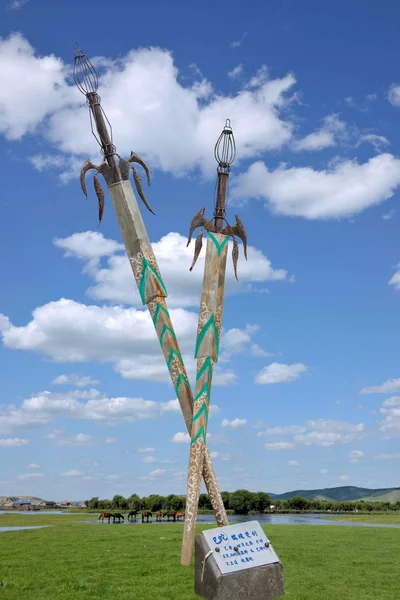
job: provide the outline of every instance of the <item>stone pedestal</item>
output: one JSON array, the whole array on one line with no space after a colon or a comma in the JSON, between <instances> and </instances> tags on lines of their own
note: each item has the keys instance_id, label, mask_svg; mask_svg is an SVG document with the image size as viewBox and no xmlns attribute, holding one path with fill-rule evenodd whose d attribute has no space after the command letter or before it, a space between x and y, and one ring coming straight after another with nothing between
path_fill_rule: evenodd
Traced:
<instances>
[{"instance_id":1,"label":"stone pedestal","mask_svg":"<svg viewBox=\"0 0 400 600\"><path fill-rule=\"evenodd\" d=\"M209 600L272 600L280 598L284 595L283 567L270 542L257 521L250 522L207 530L196 536L195 549L195 593Z\"/></svg>"}]
</instances>

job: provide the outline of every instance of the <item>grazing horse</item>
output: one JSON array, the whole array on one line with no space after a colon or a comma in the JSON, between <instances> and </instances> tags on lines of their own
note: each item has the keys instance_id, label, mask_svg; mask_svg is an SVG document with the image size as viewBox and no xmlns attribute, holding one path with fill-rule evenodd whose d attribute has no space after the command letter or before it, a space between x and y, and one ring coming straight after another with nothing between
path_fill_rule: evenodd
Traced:
<instances>
[{"instance_id":1,"label":"grazing horse","mask_svg":"<svg viewBox=\"0 0 400 600\"><path fill-rule=\"evenodd\" d=\"M115 524L117 518L118 520L119 524L120 523L122 518L122 521L124 521L124 516L120 513L114 513L113 516L113 521Z\"/></svg>"},{"instance_id":2,"label":"grazing horse","mask_svg":"<svg viewBox=\"0 0 400 600\"><path fill-rule=\"evenodd\" d=\"M174 522L176 521L176 511L169 511L163 514L164 518L167 517L168 521L170 520L170 517L172 517Z\"/></svg>"},{"instance_id":3,"label":"grazing horse","mask_svg":"<svg viewBox=\"0 0 400 600\"><path fill-rule=\"evenodd\" d=\"M164 514L160 511L157 511L156 514L156 521L162 521L163 515Z\"/></svg>"},{"instance_id":4,"label":"grazing horse","mask_svg":"<svg viewBox=\"0 0 400 600\"><path fill-rule=\"evenodd\" d=\"M110 523L110 519L115 517L114 516L113 513L107 512L102 512L99 518L103 524L105 518L108 518L108 523Z\"/></svg>"},{"instance_id":5,"label":"grazing horse","mask_svg":"<svg viewBox=\"0 0 400 600\"><path fill-rule=\"evenodd\" d=\"M183 512L177 512L176 515L176 520L178 520L178 522L181 517L184 522L185 518L185 512L181 511Z\"/></svg>"},{"instance_id":6,"label":"grazing horse","mask_svg":"<svg viewBox=\"0 0 400 600\"><path fill-rule=\"evenodd\" d=\"M151 520L152 518L152 512L148 511L143 511L142 514L142 524L146 518L147 520L148 523L150 518Z\"/></svg>"},{"instance_id":7,"label":"grazing horse","mask_svg":"<svg viewBox=\"0 0 400 600\"><path fill-rule=\"evenodd\" d=\"M133 511L133 510L129 512L128 517L127 515L128 520L134 520L132 519L136 520L138 512L139 511Z\"/></svg>"}]
</instances>

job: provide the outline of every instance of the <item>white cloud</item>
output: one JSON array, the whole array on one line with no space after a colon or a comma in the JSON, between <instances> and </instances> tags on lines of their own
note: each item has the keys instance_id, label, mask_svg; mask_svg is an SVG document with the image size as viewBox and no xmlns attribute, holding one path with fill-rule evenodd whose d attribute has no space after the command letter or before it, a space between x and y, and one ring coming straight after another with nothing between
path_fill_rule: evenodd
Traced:
<instances>
[{"instance_id":1,"label":"white cloud","mask_svg":"<svg viewBox=\"0 0 400 600\"><path fill-rule=\"evenodd\" d=\"M228 71L228 77L232 79L236 79L240 77L243 73L243 66L242 64L238 64L237 66L233 68L229 73Z\"/></svg>"},{"instance_id":2,"label":"white cloud","mask_svg":"<svg viewBox=\"0 0 400 600\"><path fill-rule=\"evenodd\" d=\"M251 347L251 353L253 356L260 357L270 357L274 355L275 354L267 352L261 348L258 344L253 344Z\"/></svg>"},{"instance_id":3,"label":"white cloud","mask_svg":"<svg viewBox=\"0 0 400 600\"><path fill-rule=\"evenodd\" d=\"M382 453L377 455L373 458L380 460L400 460L400 453L396 454L384 453Z\"/></svg>"},{"instance_id":4,"label":"white cloud","mask_svg":"<svg viewBox=\"0 0 400 600\"><path fill-rule=\"evenodd\" d=\"M341 475L339 479L341 480L339 481L345 482L343 481L347 481L349 480L349 476L347 475Z\"/></svg>"},{"instance_id":5,"label":"white cloud","mask_svg":"<svg viewBox=\"0 0 400 600\"><path fill-rule=\"evenodd\" d=\"M301 139L293 141L292 146L295 151L305 151L321 150L330 147L335 146L339 143L346 140L348 136L346 123L340 120L338 114L331 114L323 119L323 123L320 129L315 132L309 134Z\"/></svg>"},{"instance_id":6,"label":"white cloud","mask_svg":"<svg viewBox=\"0 0 400 600\"><path fill-rule=\"evenodd\" d=\"M234 48L241 47L248 34L246 31L239 40L231 42L230 45L231 48Z\"/></svg>"},{"instance_id":7,"label":"white cloud","mask_svg":"<svg viewBox=\"0 0 400 600\"><path fill-rule=\"evenodd\" d=\"M33 473L29 473L23 474L17 476L17 480L24 480L28 479L41 478L45 476L42 473L34 472Z\"/></svg>"},{"instance_id":8,"label":"white cloud","mask_svg":"<svg viewBox=\"0 0 400 600\"><path fill-rule=\"evenodd\" d=\"M379 430L387 436L392 437L400 437L400 397L396 396L388 399L384 401L382 406L379 411L381 414L386 415L384 420L379 423Z\"/></svg>"},{"instance_id":9,"label":"white cloud","mask_svg":"<svg viewBox=\"0 0 400 600\"><path fill-rule=\"evenodd\" d=\"M395 213L396 213L396 209L393 208L386 213L382 215L382 219L387 221L392 219Z\"/></svg>"},{"instance_id":10,"label":"white cloud","mask_svg":"<svg viewBox=\"0 0 400 600\"><path fill-rule=\"evenodd\" d=\"M264 199L271 212L282 215L303 217L309 219L327 219L353 216L374 205L379 204L393 196L394 192L400 184L400 160L387 152L369 159L366 163L360 164L355 160L344 160L337 158L330 162L327 168L319 171L309 167L293 167L283 164L271 172L262 161L254 162L247 171L236 178L233 185L233 194L236 199L259 198Z\"/></svg>"},{"instance_id":11,"label":"white cloud","mask_svg":"<svg viewBox=\"0 0 400 600\"><path fill-rule=\"evenodd\" d=\"M120 476L115 474L111 474L111 475L106 476L106 480L115 481L121 479L121 477Z\"/></svg>"},{"instance_id":12,"label":"white cloud","mask_svg":"<svg viewBox=\"0 0 400 600\"><path fill-rule=\"evenodd\" d=\"M304 433L307 429L303 426L289 425L291 426L280 426L272 428L267 428L263 434L264 435L280 435L293 434Z\"/></svg>"},{"instance_id":13,"label":"white cloud","mask_svg":"<svg viewBox=\"0 0 400 600\"><path fill-rule=\"evenodd\" d=\"M297 460L289 460L288 465L293 467L297 467L301 465L300 464Z\"/></svg>"},{"instance_id":14,"label":"white cloud","mask_svg":"<svg viewBox=\"0 0 400 600\"><path fill-rule=\"evenodd\" d=\"M36 463L32 463L28 465L28 468L35 469L40 468L40 465Z\"/></svg>"},{"instance_id":15,"label":"white cloud","mask_svg":"<svg viewBox=\"0 0 400 600\"><path fill-rule=\"evenodd\" d=\"M221 427L223 428L227 428L236 429L242 427L247 424L247 419L242 419L236 418L230 421L228 419L224 419L221 423Z\"/></svg>"},{"instance_id":16,"label":"white cloud","mask_svg":"<svg viewBox=\"0 0 400 600\"><path fill-rule=\"evenodd\" d=\"M266 449L271 451L288 450L292 449L296 446L291 442L274 442L272 443L266 443L264 446Z\"/></svg>"},{"instance_id":17,"label":"white cloud","mask_svg":"<svg viewBox=\"0 0 400 600\"><path fill-rule=\"evenodd\" d=\"M182 84L184 80L168 51L154 47L133 50L117 60L97 56L95 63L102 66L99 90L104 108L112 125L120 155L128 155L134 138L136 146L153 167L172 172L179 175L197 166L214 174L214 160L210 149L228 114L234 124L237 143L243 160L271 148L279 148L291 138L293 125L283 113L287 102L286 95L296 82L291 73L280 79L261 79L253 89L246 88L233 95L223 95L216 92L209 81L202 77L187 87ZM29 42L18 33L0 41L0 76L4 92L0 98L3 108L0 129L9 139L18 139L37 128L59 152L69 156L84 155L91 156L98 155L98 148L91 134L85 100L68 78L70 67L54 56L38 57ZM25 98L30 100L30 110L26 111Z\"/></svg>"},{"instance_id":18,"label":"white cloud","mask_svg":"<svg viewBox=\"0 0 400 600\"><path fill-rule=\"evenodd\" d=\"M118 439L114 436L107 436L105 440L105 444L114 444L117 440Z\"/></svg>"},{"instance_id":19,"label":"white cloud","mask_svg":"<svg viewBox=\"0 0 400 600\"><path fill-rule=\"evenodd\" d=\"M0 447L16 447L28 445L29 441L28 439L16 438L0 438Z\"/></svg>"},{"instance_id":20,"label":"white cloud","mask_svg":"<svg viewBox=\"0 0 400 600\"><path fill-rule=\"evenodd\" d=\"M307 420L305 423L307 429L306 433L302 433L294 435L294 443L309 446L331 447L337 443L347 443L361 439L365 435L364 430L365 428L363 423L355 424L345 422L330 420L319 419L317 420Z\"/></svg>"},{"instance_id":21,"label":"white cloud","mask_svg":"<svg viewBox=\"0 0 400 600\"><path fill-rule=\"evenodd\" d=\"M320 474L323 475L328 474L329 470L328 472L328 469L324 469L326 468L320 470Z\"/></svg>"},{"instance_id":22,"label":"white cloud","mask_svg":"<svg viewBox=\"0 0 400 600\"><path fill-rule=\"evenodd\" d=\"M299 378L301 374L307 371L308 367L302 363L298 363L290 365L274 362L262 369L255 377L255 383L260 384L270 384L295 381Z\"/></svg>"},{"instance_id":23,"label":"white cloud","mask_svg":"<svg viewBox=\"0 0 400 600\"><path fill-rule=\"evenodd\" d=\"M380 152L391 143L383 136L375 134L364 134L359 136L359 140L357 146L363 142L367 142L371 143L374 148L376 152Z\"/></svg>"},{"instance_id":24,"label":"white cloud","mask_svg":"<svg viewBox=\"0 0 400 600\"><path fill-rule=\"evenodd\" d=\"M190 437L189 433L185 432L177 432L171 439L170 441L174 443L189 443L190 441Z\"/></svg>"},{"instance_id":25,"label":"white cloud","mask_svg":"<svg viewBox=\"0 0 400 600\"><path fill-rule=\"evenodd\" d=\"M91 376L81 376L74 374L66 375L62 374L55 378L52 383L56 385L71 385L79 387L85 387L91 385L96 385L100 383L98 380L94 380Z\"/></svg>"},{"instance_id":26,"label":"white cloud","mask_svg":"<svg viewBox=\"0 0 400 600\"><path fill-rule=\"evenodd\" d=\"M397 266L398 269L387 284L392 285L396 288L394 289L400 290L400 262Z\"/></svg>"},{"instance_id":27,"label":"white cloud","mask_svg":"<svg viewBox=\"0 0 400 600\"><path fill-rule=\"evenodd\" d=\"M393 83L389 88L388 93L388 99L391 104L396 107L400 107L400 85L396 84Z\"/></svg>"},{"instance_id":28,"label":"white cloud","mask_svg":"<svg viewBox=\"0 0 400 600\"><path fill-rule=\"evenodd\" d=\"M86 475L81 471L77 470L72 470L65 472L61 473L62 476L70 477L74 477Z\"/></svg>"},{"instance_id":29,"label":"white cloud","mask_svg":"<svg viewBox=\"0 0 400 600\"><path fill-rule=\"evenodd\" d=\"M350 462L355 464L359 463L362 458L364 458L364 452L359 450L354 450L349 454Z\"/></svg>"},{"instance_id":30,"label":"white cloud","mask_svg":"<svg viewBox=\"0 0 400 600\"><path fill-rule=\"evenodd\" d=\"M400 392L400 378L392 378L387 380L382 384L378 386L366 387L361 390L361 393L365 394L378 393L384 393L382 394L391 393L396 393Z\"/></svg>"},{"instance_id":31,"label":"white cloud","mask_svg":"<svg viewBox=\"0 0 400 600\"><path fill-rule=\"evenodd\" d=\"M400 396L393 396L393 397L386 399L383 403L383 407L396 407L400 406Z\"/></svg>"},{"instance_id":32,"label":"white cloud","mask_svg":"<svg viewBox=\"0 0 400 600\"><path fill-rule=\"evenodd\" d=\"M138 448L137 451L139 453L148 453L155 452L155 449L150 447L146 447L148 448Z\"/></svg>"},{"instance_id":33,"label":"white cloud","mask_svg":"<svg viewBox=\"0 0 400 600\"><path fill-rule=\"evenodd\" d=\"M147 456L142 459L143 464L144 463L152 463L157 462L155 457L153 456Z\"/></svg>"},{"instance_id":34,"label":"white cloud","mask_svg":"<svg viewBox=\"0 0 400 600\"><path fill-rule=\"evenodd\" d=\"M142 305L133 277L131 269L123 247L112 240L104 238L100 233L87 231L80 233L76 233L70 237L53 240L56 245L65 250L65 255L83 260L85 273L93 279L94 283L87 291L89 295L99 300L104 300L141 307ZM175 232L171 232L151 244L155 254L168 291L168 306L173 307L183 307L198 306L203 277L206 242L204 244L194 270L190 274L189 269L193 256L193 242L187 249L187 238ZM288 280L288 273L283 269L274 269L266 256L254 247L248 246L248 261L242 260L239 267L239 284L235 278L231 259L228 261L227 268L225 290L227 294L247 292L250 284L261 284L268 281L281 281ZM100 256L106 257L105 264L100 264ZM233 248L229 241L229 254Z\"/></svg>"},{"instance_id":35,"label":"white cloud","mask_svg":"<svg viewBox=\"0 0 400 600\"><path fill-rule=\"evenodd\" d=\"M233 385L237 383L238 377L232 370L221 370L220 366L216 365L213 376L213 384L216 385L224 386Z\"/></svg>"},{"instance_id":36,"label":"white cloud","mask_svg":"<svg viewBox=\"0 0 400 600\"><path fill-rule=\"evenodd\" d=\"M164 475L166 472L166 470L162 469L156 469L152 471L151 471L149 475L153 477L156 476Z\"/></svg>"},{"instance_id":37,"label":"white cloud","mask_svg":"<svg viewBox=\"0 0 400 600\"><path fill-rule=\"evenodd\" d=\"M98 438L89 434L80 433L68 436L63 436L63 429L56 429L51 432L45 435L44 437L49 440L53 442L56 446L61 446L84 447L97 445L113 443L116 441L116 438L106 437L107 438L100 437Z\"/></svg>"},{"instance_id":38,"label":"white cloud","mask_svg":"<svg viewBox=\"0 0 400 600\"><path fill-rule=\"evenodd\" d=\"M20 10L23 6L29 2L29 0L13 0L6 6L11 10Z\"/></svg>"}]
</instances>

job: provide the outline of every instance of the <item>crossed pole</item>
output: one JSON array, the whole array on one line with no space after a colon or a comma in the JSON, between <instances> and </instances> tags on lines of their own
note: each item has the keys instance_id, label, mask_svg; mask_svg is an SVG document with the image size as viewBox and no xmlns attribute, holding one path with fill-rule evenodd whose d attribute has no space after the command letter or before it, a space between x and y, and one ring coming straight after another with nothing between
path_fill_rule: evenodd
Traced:
<instances>
[{"instance_id":1,"label":"crossed pole","mask_svg":"<svg viewBox=\"0 0 400 600\"><path fill-rule=\"evenodd\" d=\"M207 231L207 244L195 352L197 363L196 390L191 432L191 441L188 473L184 530L181 557L181 564L188 566L191 562L203 466L208 452L206 440L213 368L218 359L224 297L224 290L229 237L233 240L232 256L235 275L237 280L237 264L239 253L239 248L235 235L242 240L245 256L247 260L247 239L246 232L240 218L236 215L236 225L230 226L226 220L226 201L230 168L235 158L236 150L233 132L228 119L216 143L214 153L218 166L217 170L218 184L213 218L208 220L204 217L205 208L201 209L192 220L189 233L188 246L194 230L200 226L200 231L196 239L192 270L201 251L204 231Z\"/></svg>"},{"instance_id":2,"label":"crossed pole","mask_svg":"<svg viewBox=\"0 0 400 600\"><path fill-rule=\"evenodd\" d=\"M87 160L82 169L80 179L83 192L87 196L85 176L89 170L95 170L94 179L94 189L98 199L99 213L99 222L101 222L104 209L104 193L97 175L101 174L105 179L112 201L125 247L142 302L149 310L167 365L189 434L191 434L194 402L192 392L185 367L166 302L167 292L130 182L129 175L132 169L137 193L149 211L153 212L146 199L140 177L132 162L143 167L150 186L150 172L145 162L138 154L131 152L129 159L125 160L118 155L112 137L112 129L101 105L101 99L97 92L98 88L98 79L94 66L78 46L75 50L74 69L74 78L77 88L85 95L89 109L92 133L100 146L103 159L99 167ZM200 475L204 480L218 525L223 526L228 524L227 516L208 449L206 447Z\"/></svg>"}]
</instances>

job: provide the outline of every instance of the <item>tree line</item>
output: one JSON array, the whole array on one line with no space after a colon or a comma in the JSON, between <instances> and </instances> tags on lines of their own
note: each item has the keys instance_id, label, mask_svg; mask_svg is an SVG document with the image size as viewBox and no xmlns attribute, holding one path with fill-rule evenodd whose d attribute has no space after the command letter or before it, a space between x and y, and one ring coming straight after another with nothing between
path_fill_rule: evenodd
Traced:
<instances>
[{"instance_id":1,"label":"tree line","mask_svg":"<svg viewBox=\"0 0 400 600\"><path fill-rule=\"evenodd\" d=\"M308 499L298 496L286 500L271 499L266 492L251 492L244 489L240 489L233 492L223 491L221 495L226 509L236 514L254 514L280 512L284 513L296 511L305 512L351 512L356 510L363 511L377 511L400 510L400 502L391 503L387 502L353 501L337 501ZM181 511L185 509L185 497L172 494L164 496L154 494L144 497L139 497L136 493L126 498L121 495L116 495L111 499L102 499L94 497L86 501L87 508L94 510L106 510L117 509L121 511L132 510L138 511L147 510L152 512L161 511ZM212 510L211 502L207 494L200 494L199 503L199 510Z\"/></svg>"}]
</instances>

